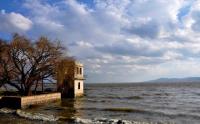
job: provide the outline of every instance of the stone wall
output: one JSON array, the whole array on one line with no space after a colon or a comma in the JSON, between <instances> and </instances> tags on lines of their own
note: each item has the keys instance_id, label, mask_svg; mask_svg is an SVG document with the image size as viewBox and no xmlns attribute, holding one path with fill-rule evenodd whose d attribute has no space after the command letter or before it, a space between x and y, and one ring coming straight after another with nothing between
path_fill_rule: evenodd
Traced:
<instances>
[{"instance_id":1,"label":"stone wall","mask_svg":"<svg viewBox=\"0 0 200 124\"><path fill-rule=\"evenodd\" d=\"M50 94L45 94L30 96L26 96L22 97L18 96L6 96L2 97L1 102L4 107L15 108L26 108L31 105L35 105L49 102L59 100L61 99L61 93L48 93Z\"/></svg>"},{"instance_id":2,"label":"stone wall","mask_svg":"<svg viewBox=\"0 0 200 124\"><path fill-rule=\"evenodd\" d=\"M39 104L48 102L58 100L62 99L61 98L61 94L59 93L52 93L48 94L44 94L40 95L29 96L21 97L21 104L22 108L23 108L30 105Z\"/></svg>"}]
</instances>

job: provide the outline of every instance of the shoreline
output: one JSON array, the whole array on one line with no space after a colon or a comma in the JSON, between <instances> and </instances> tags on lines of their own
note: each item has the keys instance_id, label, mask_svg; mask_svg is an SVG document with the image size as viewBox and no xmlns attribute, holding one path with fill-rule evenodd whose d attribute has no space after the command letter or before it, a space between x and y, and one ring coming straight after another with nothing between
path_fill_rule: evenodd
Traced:
<instances>
[{"instance_id":1,"label":"shoreline","mask_svg":"<svg viewBox=\"0 0 200 124\"><path fill-rule=\"evenodd\" d=\"M110 124L157 124L157 122L153 122L139 121L127 120L112 118L114 119L102 118L94 118L90 119L77 117L73 117L69 118L60 116L48 115L49 114L34 113L23 111L25 110L17 109L1 108L0 110L0 114L8 114L20 117L21 118L27 119L27 121L35 121L52 122L65 123L67 122L77 124ZM173 123L164 123L167 124L175 124Z\"/></svg>"}]
</instances>

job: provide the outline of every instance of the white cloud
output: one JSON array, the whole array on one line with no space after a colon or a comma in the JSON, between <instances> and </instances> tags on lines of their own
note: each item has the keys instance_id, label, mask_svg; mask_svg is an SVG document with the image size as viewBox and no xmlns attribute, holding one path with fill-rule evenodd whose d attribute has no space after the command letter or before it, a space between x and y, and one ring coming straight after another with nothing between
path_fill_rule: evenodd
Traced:
<instances>
[{"instance_id":1,"label":"white cloud","mask_svg":"<svg viewBox=\"0 0 200 124\"><path fill-rule=\"evenodd\" d=\"M87 4L79 3L77 1L69 0L70 1L58 2L55 4L50 4L43 2L27 1L24 6L30 10L32 15L32 19L38 28L32 31L40 29L39 26L44 28L37 33L45 33L53 35L64 40L66 45L69 45L71 54L82 60L87 65L89 65L87 69L89 70L94 68L98 69L98 73L103 72L111 72L107 69L112 69L114 73L120 72L128 67L132 67L133 69L142 71L149 69L149 65L157 66L160 64L185 58L186 59L198 53L198 47L194 47L190 42L194 39L188 36L189 41L185 43L180 41L180 38L185 39L184 37L187 35L194 22L190 21L187 22L183 20L185 26L182 29L179 25L182 23L177 19L181 8L187 3L183 0L169 1L162 1L158 0L152 1L148 0L142 1L137 1L123 0L125 1L111 0L105 1L95 0L93 8L88 8ZM182 51L187 51L188 56L183 55ZM121 69L111 68L107 67L111 65ZM40 7L44 12L38 11Z\"/></svg>"},{"instance_id":2,"label":"white cloud","mask_svg":"<svg viewBox=\"0 0 200 124\"><path fill-rule=\"evenodd\" d=\"M73 0L68 0L64 2L70 6L72 10L75 10L73 11L79 14L84 16L85 15L89 14L89 10L88 12L89 8L88 11L86 6L87 5L77 3L77 1Z\"/></svg>"},{"instance_id":3,"label":"white cloud","mask_svg":"<svg viewBox=\"0 0 200 124\"><path fill-rule=\"evenodd\" d=\"M1 23L0 30L2 31L6 31L11 33L18 32L25 32L31 29L32 25L33 25L32 21L28 18L24 16L19 13L12 12L10 13L6 13L5 10L1 10L0 15L0 19Z\"/></svg>"},{"instance_id":4,"label":"white cloud","mask_svg":"<svg viewBox=\"0 0 200 124\"><path fill-rule=\"evenodd\" d=\"M94 4L91 8L84 1L81 3L74 0L55 1L51 3L47 1L31 0L26 0L23 6L27 11L30 19L23 16L18 13L6 13L2 9L0 19L6 15L6 18L18 18L25 21L16 22L19 20L12 20L8 19L9 24L14 25L16 29L21 28L21 30L25 31L29 30L29 35L32 37L36 37L40 35L47 35L48 37L55 38L62 40L64 45L68 46L71 55L75 56L85 64L89 82L95 81L93 80L106 81L113 81L113 75L116 81L139 81L164 76L170 76L170 74L175 68L177 73L181 73L181 63L185 66L190 66L190 64L197 64L198 59L197 58L200 53L200 47L199 42L200 38L199 31L200 18L199 3L198 1L193 3L185 0L170 0L166 1L156 0L108 0L104 1L100 0L94 0ZM191 8L184 16L180 14L182 9L189 4ZM190 67L184 67L186 71ZM25 22L29 22L26 26Z\"/></svg>"},{"instance_id":5,"label":"white cloud","mask_svg":"<svg viewBox=\"0 0 200 124\"><path fill-rule=\"evenodd\" d=\"M81 47L92 48L94 46L92 44L88 42L81 41L76 43L77 45L77 46Z\"/></svg>"}]
</instances>

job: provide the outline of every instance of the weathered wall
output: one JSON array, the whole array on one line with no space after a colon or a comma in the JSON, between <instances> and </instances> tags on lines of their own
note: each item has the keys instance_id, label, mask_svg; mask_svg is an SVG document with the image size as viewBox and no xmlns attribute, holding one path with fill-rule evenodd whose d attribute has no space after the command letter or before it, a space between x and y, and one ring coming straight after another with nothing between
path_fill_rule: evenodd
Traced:
<instances>
[{"instance_id":1,"label":"weathered wall","mask_svg":"<svg viewBox=\"0 0 200 124\"><path fill-rule=\"evenodd\" d=\"M82 96L84 93L84 89L83 80L75 80L74 83L74 95L75 97L80 96ZM78 84L79 85L80 82L80 90L79 88Z\"/></svg>"},{"instance_id":2,"label":"weathered wall","mask_svg":"<svg viewBox=\"0 0 200 124\"><path fill-rule=\"evenodd\" d=\"M51 93L47 94L38 95L30 96L26 96L22 97L18 96L8 96L2 97L2 101L1 99L2 104L4 107L15 108L25 108L31 105L35 105L43 103L45 103L53 101L60 100L61 98L61 93Z\"/></svg>"},{"instance_id":3,"label":"weathered wall","mask_svg":"<svg viewBox=\"0 0 200 124\"><path fill-rule=\"evenodd\" d=\"M77 96L82 96L84 91L83 89L84 85L83 86L84 76L84 71L83 64L79 63L81 62L73 61L69 61L65 60L59 64L57 76L57 91L61 92L63 98L73 98ZM80 88L79 90L78 85L80 81Z\"/></svg>"}]
</instances>

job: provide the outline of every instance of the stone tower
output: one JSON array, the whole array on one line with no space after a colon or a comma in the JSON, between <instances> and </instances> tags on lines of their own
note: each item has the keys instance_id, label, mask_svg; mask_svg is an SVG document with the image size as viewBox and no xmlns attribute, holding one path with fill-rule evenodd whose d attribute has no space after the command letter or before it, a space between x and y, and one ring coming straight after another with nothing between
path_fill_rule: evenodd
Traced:
<instances>
[{"instance_id":1,"label":"stone tower","mask_svg":"<svg viewBox=\"0 0 200 124\"><path fill-rule=\"evenodd\" d=\"M75 73L73 85L74 89L74 95L75 97L80 96L82 96L84 92L84 83L83 68L83 64L80 63L76 61L75 64Z\"/></svg>"},{"instance_id":2,"label":"stone tower","mask_svg":"<svg viewBox=\"0 0 200 124\"><path fill-rule=\"evenodd\" d=\"M82 64L79 62L71 60L64 60L58 65L57 82L57 87L58 91L60 91L62 95L62 97L69 98L74 98L80 96L82 96L84 93L84 83L83 68L83 64Z\"/></svg>"}]
</instances>

